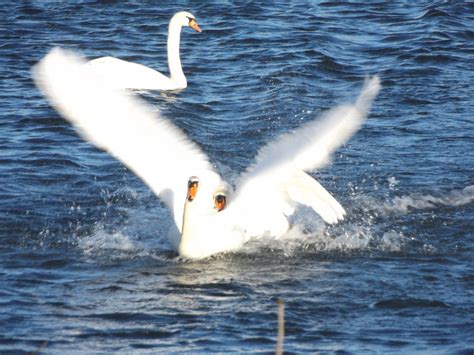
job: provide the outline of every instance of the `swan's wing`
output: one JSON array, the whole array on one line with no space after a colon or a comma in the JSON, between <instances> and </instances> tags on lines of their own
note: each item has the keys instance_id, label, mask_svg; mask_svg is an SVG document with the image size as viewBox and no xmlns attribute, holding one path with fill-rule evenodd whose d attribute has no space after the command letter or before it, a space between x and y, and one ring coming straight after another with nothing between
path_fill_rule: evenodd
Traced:
<instances>
[{"instance_id":1,"label":"swan's wing","mask_svg":"<svg viewBox=\"0 0 474 355\"><path fill-rule=\"evenodd\" d=\"M271 201L271 206L279 206L283 213L291 213L296 202L312 207L327 223L334 223L343 218L345 212L341 205L315 180L305 173L322 167L328 163L332 153L343 144L358 130L368 113L375 97L380 89L380 80L378 76L374 76L366 82L358 98L354 104L343 105L330 110L319 119L308 123L300 127L290 134L285 134L260 149L253 164L245 171L240 180L240 186L236 200L240 199L241 203L249 203L244 196L262 201Z\"/></svg>"},{"instance_id":2,"label":"swan's wing","mask_svg":"<svg viewBox=\"0 0 474 355\"><path fill-rule=\"evenodd\" d=\"M219 184L220 178L214 171L206 155L180 130L170 122L164 119L144 101L124 91L113 88L88 69L81 58L71 52L55 48L32 69L35 82L56 110L65 118L72 123L83 137L98 147L108 152L121 161L146 183L164 202L173 214L177 227L181 229L182 212L186 194L188 177L196 175L208 183Z\"/></svg>"}]
</instances>

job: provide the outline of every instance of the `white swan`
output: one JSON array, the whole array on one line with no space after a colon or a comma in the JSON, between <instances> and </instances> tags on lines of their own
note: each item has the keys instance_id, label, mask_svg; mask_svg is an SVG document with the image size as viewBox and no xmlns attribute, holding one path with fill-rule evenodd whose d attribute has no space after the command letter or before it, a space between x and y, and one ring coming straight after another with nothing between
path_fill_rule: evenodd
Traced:
<instances>
[{"instance_id":1,"label":"white swan","mask_svg":"<svg viewBox=\"0 0 474 355\"><path fill-rule=\"evenodd\" d=\"M194 17L191 13L183 11L175 14L171 19L169 25L167 47L168 63L170 74L170 78L155 70L140 64L126 61L112 57L102 57L89 61L88 65L112 85L119 88L132 89L159 90L172 90L183 89L187 87L187 81L182 69L179 50L180 44L180 34L182 26L189 26L198 32L202 32Z\"/></svg>"},{"instance_id":2,"label":"white swan","mask_svg":"<svg viewBox=\"0 0 474 355\"><path fill-rule=\"evenodd\" d=\"M180 130L153 110L141 99L125 91L112 88L84 66L82 60L72 53L59 49L54 49L34 67L33 72L36 83L60 114L73 124L83 137L120 160L144 181L170 209L175 222L169 233L180 255L190 258L202 258L217 253L237 249L250 238L266 234L277 237L285 233L289 227L287 216L291 215L298 204L310 206L328 223L336 223L344 218L345 212L339 203L314 179L306 173L326 164L332 152L349 139L362 124L380 87L380 81L377 75L368 80L355 103L337 107L325 113L321 119L306 123L291 133L285 134L260 149L253 164L240 176L235 193L218 175L204 153Z\"/></svg>"}]
</instances>

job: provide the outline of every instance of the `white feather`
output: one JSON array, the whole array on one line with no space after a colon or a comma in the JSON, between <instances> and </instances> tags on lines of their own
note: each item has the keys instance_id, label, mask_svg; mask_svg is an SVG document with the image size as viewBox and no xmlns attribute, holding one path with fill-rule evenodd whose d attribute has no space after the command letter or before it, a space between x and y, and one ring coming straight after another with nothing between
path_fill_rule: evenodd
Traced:
<instances>
[{"instance_id":1,"label":"white feather","mask_svg":"<svg viewBox=\"0 0 474 355\"><path fill-rule=\"evenodd\" d=\"M211 185L217 185L220 181L207 157L195 143L176 127L151 109L143 100L124 91L111 88L86 66L83 60L72 53L55 47L41 62L32 69L35 82L56 109L70 122L75 126L83 137L102 149L107 151L120 160L147 184L165 203L172 212L178 229L181 229L183 206L185 199L187 181L190 176L198 175Z\"/></svg>"},{"instance_id":2,"label":"white feather","mask_svg":"<svg viewBox=\"0 0 474 355\"><path fill-rule=\"evenodd\" d=\"M243 178L261 174L266 170L273 170L276 166L280 167L289 166L308 172L322 167L328 163L332 153L349 139L360 127L367 115L372 103L380 88L380 78L375 76L366 82L355 104L350 104L339 106L324 113L320 119L316 119L301 126L291 133L284 134L274 141L269 143L260 149L255 159L255 163L248 168Z\"/></svg>"},{"instance_id":3,"label":"white feather","mask_svg":"<svg viewBox=\"0 0 474 355\"><path fill-rule=\"evenodd\" d=\"M263 225L268 225L271 220L280 219L284 216L292 213L297 202L311 207L328 223L334 223L343 219L345 212L341 205L316 181L303 172L310 172L322 167L328 163L333 152L343 144L359 129L367 115L374 99L380 89L380 80L378 76L374 76L365 83L361 93L355 103L343 105L327 111L321 118L304 124L293 132L284 134L277 139L260 149L253 164L249 167L239 179L240 188L237 192L237 199L242 199L239 203L247 205L248 224L256 224L254 219L258 218ZM261 212L248 201L244 200L250 196L261 201L265 201L272 208L266 212Z\"/></svg>"},{"instance_id":4,"label":"white feather","mask_svg":"<svg viewBox=\"0 0 474 355\"><path fill-rule=\"evenodd\" d=\"M307 123L291 134L287 134L261 148L254 162L241 177L241 183L234 194L230 193L228 184L223 182L199 147L170 122L162 118L147 105L145 101L122 90L114 89L113 84L104 81L86 65L84 61L71 52L55 48L32 69L35 82L59 113L75 126L83 137L120 160L147 184L165 203L172 212L175 223L170 230L171 240L181 255L192 258L202 258L216 253L237 249L251 237L266 234L277 237L287 232L289 227L287 216L293 213L297 204L304 204L314 209L327 223L335 223L344 217L345 211L335 198L306 172L323 166L338 147L349 139L362 123L381 84L377 76L367 82L355 104L341 106L326 113L322 119ZM213 195L223 189L227 190L228 206L220 212L213 208ZM198 177L199 183L196 197L190 200L186 199L187 181L192 176Z\"/></svg>"}]
</instances>

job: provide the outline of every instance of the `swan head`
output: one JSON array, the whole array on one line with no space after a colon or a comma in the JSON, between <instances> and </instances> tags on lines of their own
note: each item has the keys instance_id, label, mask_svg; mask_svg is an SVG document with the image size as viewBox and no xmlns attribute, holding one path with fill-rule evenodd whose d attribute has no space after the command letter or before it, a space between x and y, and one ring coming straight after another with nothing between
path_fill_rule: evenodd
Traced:
<instances>
[{"instance_id":1,"label":"swan head","mask_svg":"<svg viewBox=\"0 0 474 355\"><path fill-rule=\"evenodd\" d=\"M219 193L214 195L214 202L215 208L218 212L222 211L225 207L226 205L226 201L227 197L225 193Z\"/></svg>"},{"instance_id":2,"label":"swan head","mask_svg":"<svg viewBox=\"0 0 474 355\"><path fill-rule=\"evenodd\" d=\"M213 209L218 212L222 211L226 206L227 202L231 189L229 184L225 183L221 183L215 190L212 196L213 205ZM196 176L191 176L188 180L187 186L186 201L188 203L193 202L196 198L198 194L198 190L200 189L200 179Z\"/></svg>"},{"instance_id":3,"label":"swan head","mask_svg":"<svg viewBox=\"0 0 474 355\"><path fill-rule=\"evenodd\" d=\"M193 29L197 32L202 32L202 31L198 24L194 15L189 12L184 11L176 13L173 17L172 16L171 22L183 27L189 27Z\"/></svg>"},{"instance_id":4,"label":"swan head","mask_svg":"<svg viewBox=\"0 0 474 355\"><path fill-rule=\"evenodd\" d=\"M231 189L230 185L226 183L222 183L221 185L217 187L213 195L214 207L214 209L218 212L224 210L227 204L229 196Z\"/></svg>"},{"instance_id":5,"label":"swan head","mask_svg":"<svg viewBox=\"0 0 474 355\"><path fill-rule=\"evenodd\" d=\"M188 180L181 235L177 244L177 250L180 256L187 258L196 259L204 258L217 253L233 250L241 246L245 240L242 228L235 224L235 219L233 214L219 212L225 209L228 196L231 191L231 185L222 182L218 182L209 176L201 176L201 179L195 176L191 176Z\"/></svg>"},{"instance_id":6,"label":"swan head","mask_svg":"<svg viewBox=\"0 0 474 355\"><path fill-rule=\"evenodd\" d=\"M188 202L192 202L196 197L198 191L199 185L199 178L195 176L193 176L188 179L187 195L186 199Z\"/></svg>"}]
</instances>

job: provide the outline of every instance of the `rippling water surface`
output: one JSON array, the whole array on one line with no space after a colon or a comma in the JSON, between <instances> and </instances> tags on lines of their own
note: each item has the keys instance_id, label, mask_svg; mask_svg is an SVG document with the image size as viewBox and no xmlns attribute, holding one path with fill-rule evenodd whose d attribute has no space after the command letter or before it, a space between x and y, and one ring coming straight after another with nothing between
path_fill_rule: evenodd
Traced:
<instances>
[{"instance_id":1,"label":"rippling water surface","mask_svg":"<svg viewBox=\"0 0 474 355\"><path fill-rule=\"evenodd\" d=\"M0 190L0 352L28 351L133 352L271 352L275 349L277 329L277 298L285 301L285 350L293 352L402 352L471 353L474 349L474 116L474 43L474 7L472 2L390 1L290 1L277 5L272 1L147 2L133 1L34 1L8 2L0 8ZM348 210L347 220L329 228L316 216L303 209L297 217L297 227L281 240L257 240L235 253L193 263L176 257L165 237L171 217L155 196L119 162L81 140L72 128L51 109L32 83L29 69L55 45L73 49L91 58L110 55L139 62L166 72L166 36L169 17L176 11L191 10L204 30L200 35L184 28L180 52L189 87L178 93L142 92L142 96L197 141L224 175L232 178L249 164L258 148L274 137L318 116L321 111L355 97L366 75L380 73L383 87L368 121L347 146L338 150L330 166L314 174Z\"/></svg>"}]
</instances>

